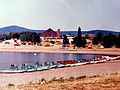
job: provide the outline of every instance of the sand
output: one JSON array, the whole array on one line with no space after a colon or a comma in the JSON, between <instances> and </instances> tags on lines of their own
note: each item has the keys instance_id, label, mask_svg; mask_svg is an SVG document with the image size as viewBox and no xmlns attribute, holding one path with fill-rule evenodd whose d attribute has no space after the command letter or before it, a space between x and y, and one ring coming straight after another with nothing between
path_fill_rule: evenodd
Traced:
<instances>
[{"instance_id":1,"label":"sand","mask_svg":"<svg viewBox=\"0 0 120 90\"><path fill-rule=\"evenodd\" d=\"M3 87L2 89L4 88L4 90L120 90L120 73L111 73L111 74L97 75L92 76L88 77L82 76L78 78L77 76L77 78L75 77L67 79L63 79L65 78L55 80L49 81L45 83L44 83L40 81L32 82L28 84L15 86L10 86L10 85L6 87Z\"/></svg>"},{"instance_id":2,"label":"sand","mask_svg":"<svg viewBox=\"0 0 120 90\"><path fill-rule=\"evenodd\" d=\"M88 54L95 54L110 55L120 55L120 48L111 48L97 49L98 48L88 49L83 48L77 49L73 49L73 47L69 47L65 49L61 49L61 45L56 45L51 47L37 46L16 46L7 45L3 46L0 46L0 51L3 52L1 51L14 52L38 52L53 53L73 53Z\"/></svg>"},{"instance_id":3,"label":"sand","mask_svg":"<svg viewBox=\"0 0 120 90\"><path fill-rule=\"evenodd\" d=\"M5 86L9 84L9 83L12 84L17 85L26 84L33 81L40 80L43 78L47 80L49 80L55 77L58 78L62 77L66 78L73 77L71 76L76 77L84 75L91 76L93 75L113 73L120 72L120 62L119 60L115 60L113 61L109 61L104 63L94 64L84 65L80 66L72 67L61 68L48 70L42 71L30 72L22 73L6 74L0 74L0 86Z\"/></svg>"},{"instance_id":4,"label":"sand","mask_svg":"<svg viewBox=\"0 0 120 90\"><path fill-rule=\"evenodd\" d=\"M105 63L95 64L87 65L72 67L61 68L48 70L42 71L32 72L26 73L22 73L6 74L0 74L0 86L5 86L9 84L10 83L15 85L19 85L28 83L32 81L39 80L43 78L46 78L44 79L49 80L53 78L54 77L58 77L56 78L62 77L67 78L73 76L75 77L83 75L91 76L92 75L102 74L111 73L120 72L120 61L118 60L114 60L116 61L110 61ZM15 46L17 47L13 46L5 45L7 46L0 46L0 51L15 52L35 52L58 53L72 53L89 54L94 54L111 55L120 55L120 49L116 48L99 49L73 49L72 47L64 49L60 49L60 46L49 47L45 47L41 46L42 47L34 46Z\"/></svg>"}]
</instances>

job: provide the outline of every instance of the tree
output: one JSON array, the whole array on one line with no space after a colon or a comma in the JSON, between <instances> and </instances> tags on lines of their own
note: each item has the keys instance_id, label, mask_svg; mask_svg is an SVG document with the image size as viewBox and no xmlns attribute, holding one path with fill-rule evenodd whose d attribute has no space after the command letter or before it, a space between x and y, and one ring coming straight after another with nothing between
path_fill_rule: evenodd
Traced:
<instances>
[{"instance_id":1,"label":"tree","mask_svg":"<svg viewBox=\"0 0 120 90\"><path fill-rule=\"evenodd\" d=\"M82 47L85 47L86 45L86 38L83 38L82 41Z\"/></svg>"},{"instance_id":2,"label":"tree","mask_svg":"<svg viewBox=\"0 0 120 90\"><path fill-rule=\"evenodd\" d=\"M10 32L8 36L8 39L15 38L19 39L20 35L19 33L15 32Z\"/></svg>"},{"instance_id":3,"label":"tree","mask_svg":"<svg viewBox=\"0 0 120 90\"><path fill-rule=\"evenodd\" d=\"M108 33L110 34L104 36L103 39L103 46L107 48L109 48L115 45L116 37L116 35L112 33Z\"/></svg>"},{"instance_id":4,"label":"tree","mask_svg":"<svg viewBox=\"0 0 120 90\"><path fill-rule=\"evenodd\" d=\"M63 44L69 44L69 40L65 34L63 36Z\"/></svg>"},{"instance_id":5,"label":"tree","mask_svg":"<svg viewBox=\"0 0 120 90\"><path fill-rule=\"evenodd\" d=\"M98 32L97 36L98 42L101 42L103 39L103 34L100 32Z\"/></svg>"},{"instance_id":6,"label":"tree","mask_svg":"<svg viewBox=\"0 0 120 90\"><path fill-rule=\"evenodd\" d=\"M120 48L120 34L119 34L116 39L116 40L115 44L117 48Z\"/></svg>"},{"instance_id":7,"label":"tree","mask_svg":"<svg viewBox=\"0 0 120 90\"><path fill-rule=\"evenodd\" d=\"M21 33L20 34L20 40L23 41L29 41L35 44L40 42L41 41L39 36L40 35L34 32L23 32Z\"/></svg>"},{"instance_id":8,"label":"tree","mask_svg":"<svg viewBox=\"0 0 120 90\"><path fill-rule=\"evenodd\" d=\"M99 42L101 44L103 40L103 36L101 32L96 33L98 34L93 38L93 44L97 45Z\"/></svg>"},{"instance_id":9,"label":"tree","mask_svg":"<svg viewBox=\"0 0 120 90\"><path fill-rule=\"evenodd\" d=\"M96 36L93 38L92 44L98 45L96 44L98 44L98 40Z\"/></svg>"},{"instance_id":10,"label":"tree","mask_svg":"<svg viewBox=\"0 0 120 90\"><path fill-rule=\"evenodd\" d=\"M78 31L77 37L76 35L73 39L73 44L75 44L75 46L80 47L85 47L86 42L85 38L82 38L81 32L81 28L79 26Z\"/></svg>"},{"instance_id":11,"label":"tree","mask_svg":"<svg viewBox=\"0 0 120 90\"><path fill-rule=\"evenodd\" d=\"M15 38L19 39L20 35L19 33L13 33L13 38Z\"/></svg>"},{"instance_id":12,"label":"tree","mask_svg":"<svg viewBox=\"0 0 120 90\"><path fill-rule=\"evenodd\" d=\"M78 31L78 33L76 38L77 42L76 40L76 46L78 47L82 47L82 37L81 32L81 28L79 26Z\"/></svg>"},{"instance_id":13,"label":"tree","mask_svg":"<svg viewBox=\"0 0 120 90\"><path fill-rule=\"evenodd\" d=\"M0 40L5 41L3 40L8 40L8 35L6 34L0 34Z\"/></svg>"}]
</instances>

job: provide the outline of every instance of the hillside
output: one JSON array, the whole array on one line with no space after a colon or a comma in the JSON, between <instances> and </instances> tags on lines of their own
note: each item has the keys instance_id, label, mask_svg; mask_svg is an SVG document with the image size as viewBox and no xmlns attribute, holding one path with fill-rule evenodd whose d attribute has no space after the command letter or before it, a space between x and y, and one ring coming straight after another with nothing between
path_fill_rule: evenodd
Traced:
<instances>
[{"instance_id":1,"label":"hillside","mask_svg":"<svg viewBox=\"0 0 120 90\"><path fill-rule=\"evenodd\" d=\"M13 25L14 26L9 26L1 28L0 29L0 34L7 34L11 32L21 32L28 31L32 32L41 33L46 30L38 30L28 29L26 28ZM108 30L110 31L106 30L92 30L88 31L82 31L82 34L95 34L95 35L99 32L101 32L105 35L109 33L120 33L120 32L116 32L112 31ZM77 30L75 31L61 31L61 34L67 34L76 35L77 34Z\"/></svg>"},{"instance_id":2,"label":"hillside","mask_svg":"<svg viewBox=\"0 0 120 90\"><path fill-rule=\"evenodd\" d=\"M117 32L105 30L92 30L88 31L82 31L82 34L94 34L95 35L99 32L100 32L105 35L109 33L112 33L119 34L120 32ZM63 31L60 33L65 34L69 34L76 35L77 33L77 31Z\"/></svg>"},{"instance_id":3,"label":"hillside","mask_svg":"<svg viewBox=\"0 0 120 90\"><path fill-rule=\"evenodd\" d=\"M0 34L7 34L11 32L22 32L27 31L39 33L43 32L45 30L36 30L28 29L26 28L13 25L14 26L9 26L1 28L0 29Z\"/></svg>"}]
</instances>

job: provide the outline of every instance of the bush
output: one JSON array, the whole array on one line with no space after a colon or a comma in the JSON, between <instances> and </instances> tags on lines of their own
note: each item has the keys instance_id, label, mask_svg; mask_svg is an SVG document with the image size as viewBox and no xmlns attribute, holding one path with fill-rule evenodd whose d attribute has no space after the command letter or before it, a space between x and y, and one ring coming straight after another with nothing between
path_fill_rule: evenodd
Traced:
<instances>
[{"instance_id":1,"label":"bush","mask_svg":"<svg viewBox=\"0 0 120 90\"><path fill-rule=\"evenodd\" d=\"M90 78L98 77L98 75L92 75L94 76L90 76Z\"/></svg>"},{"instance_id":2,"label":"bush","mask_svg":"<svg viewBox=\"0 0 120 90\"><path fill-rule=\"evenodd\" d=\"M76 79L73 77L69 77L69 79Z\"/></svg>"},{"instance_id":3,"label":"bush","mask_svg":"<svg viewBox=\"0 0 120 90\"><path fill-rule=\"evenodd\" d=\"M86 75L82 76L80 76L75 79L82 79L86 78Z\"/></svg>"},{"instance_id":4,"label":"bush","mask_svg":"<svg viewBox=\"0 0 120 90\"><path fill-rule=\"evenodd\" d=\"M57 81L56 77L54 77L54 78L49 81Z\"/></svg>"},{"instance_id":5,"label":"bush","mask_svg":"<svg viewBox=\"0 0 120 90\"><path fill-rule=\"evenodd\" d=\"M61 77L56 81L64 82L64 81L63 77Z\"/></svg>"},{"instance_id":6,"label":"bush","mask_svg":"<svg viewBox=\"0 0 120 90\"><path fill-rule=\"evenodd\" d=\"M50 43L55 44L55 42L54 41L50 41Z\"/></svg>"},{"instance_id":7,"label":"bush","mask_svg":"<svg viewBox=\"0 0 120 90\"><path fill-rule=\"evenodd\" d=\"M45 82L47 81L43 78L42 77L41 82Z\"/></svg>"},{"instance_id":8,"label":"bush","mask_svg":"<svg viewBox=\"0 0 120 90\"><path fill-rule=\"evenodd\" d=\"M14 84L10 83L9 82L8 86L16 86Z\"/></svg>"}]
</instances>

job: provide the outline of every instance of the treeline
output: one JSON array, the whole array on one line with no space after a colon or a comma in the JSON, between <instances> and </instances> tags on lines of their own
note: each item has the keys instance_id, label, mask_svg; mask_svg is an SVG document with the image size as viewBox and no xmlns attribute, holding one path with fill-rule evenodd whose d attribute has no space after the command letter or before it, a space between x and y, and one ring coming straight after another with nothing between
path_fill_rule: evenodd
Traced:
<instances>
[{"instance_id":1,"label":"treeline","mask_svg":"<svg viewBox=\"0 0 120 90\"><path fill-rule=\"evenodd\" d=\"M29 41L35 44L38 43L40 43L41 42L39 34L34 32L23 32L19 33L11 32L8 34L4 34L2 35L1 33L0 38L0 40L4 41L5 40L10 40L11 38L15 38L19 39L24 42L25 41Z\"/></svg>"},{"instance_id":2,"label":"treeline","mask_svg":"<svg viewBox=\"0 0 120 90\"><path fill-rule=\"evenodd\" d=\"M109 48L114 46L115 47L120 48L120 34L108 33L110 34L104 35L100 32L93 38L93 44L97 45L100 44L104 46L105 48Z\"/></svg>"},{"instance_id":3,"label":"treeline","mask_svg":"<svg viewBox=\"0 0 120 90\"><path fill-rule=\"evenodd\" d=\"M92 44L94 45L98 45L101 46L101 45L105 47L105 48L109 48L114 47L120 48L120 34L108 33L110 34L104 35L100 32L97 32L99 33L95 36L94 37L92 40ZM72 44L74 44L74 47L86 47L86 42L87 44L86 39L88 39L88 37L87 36L83 37L82 38L81 29L79 26L78 31L77 35L73 38L73 40ZM68 41L67 37L65 35L63 39L63 44L69 44Z\"/></svg>"}]
</instances>

